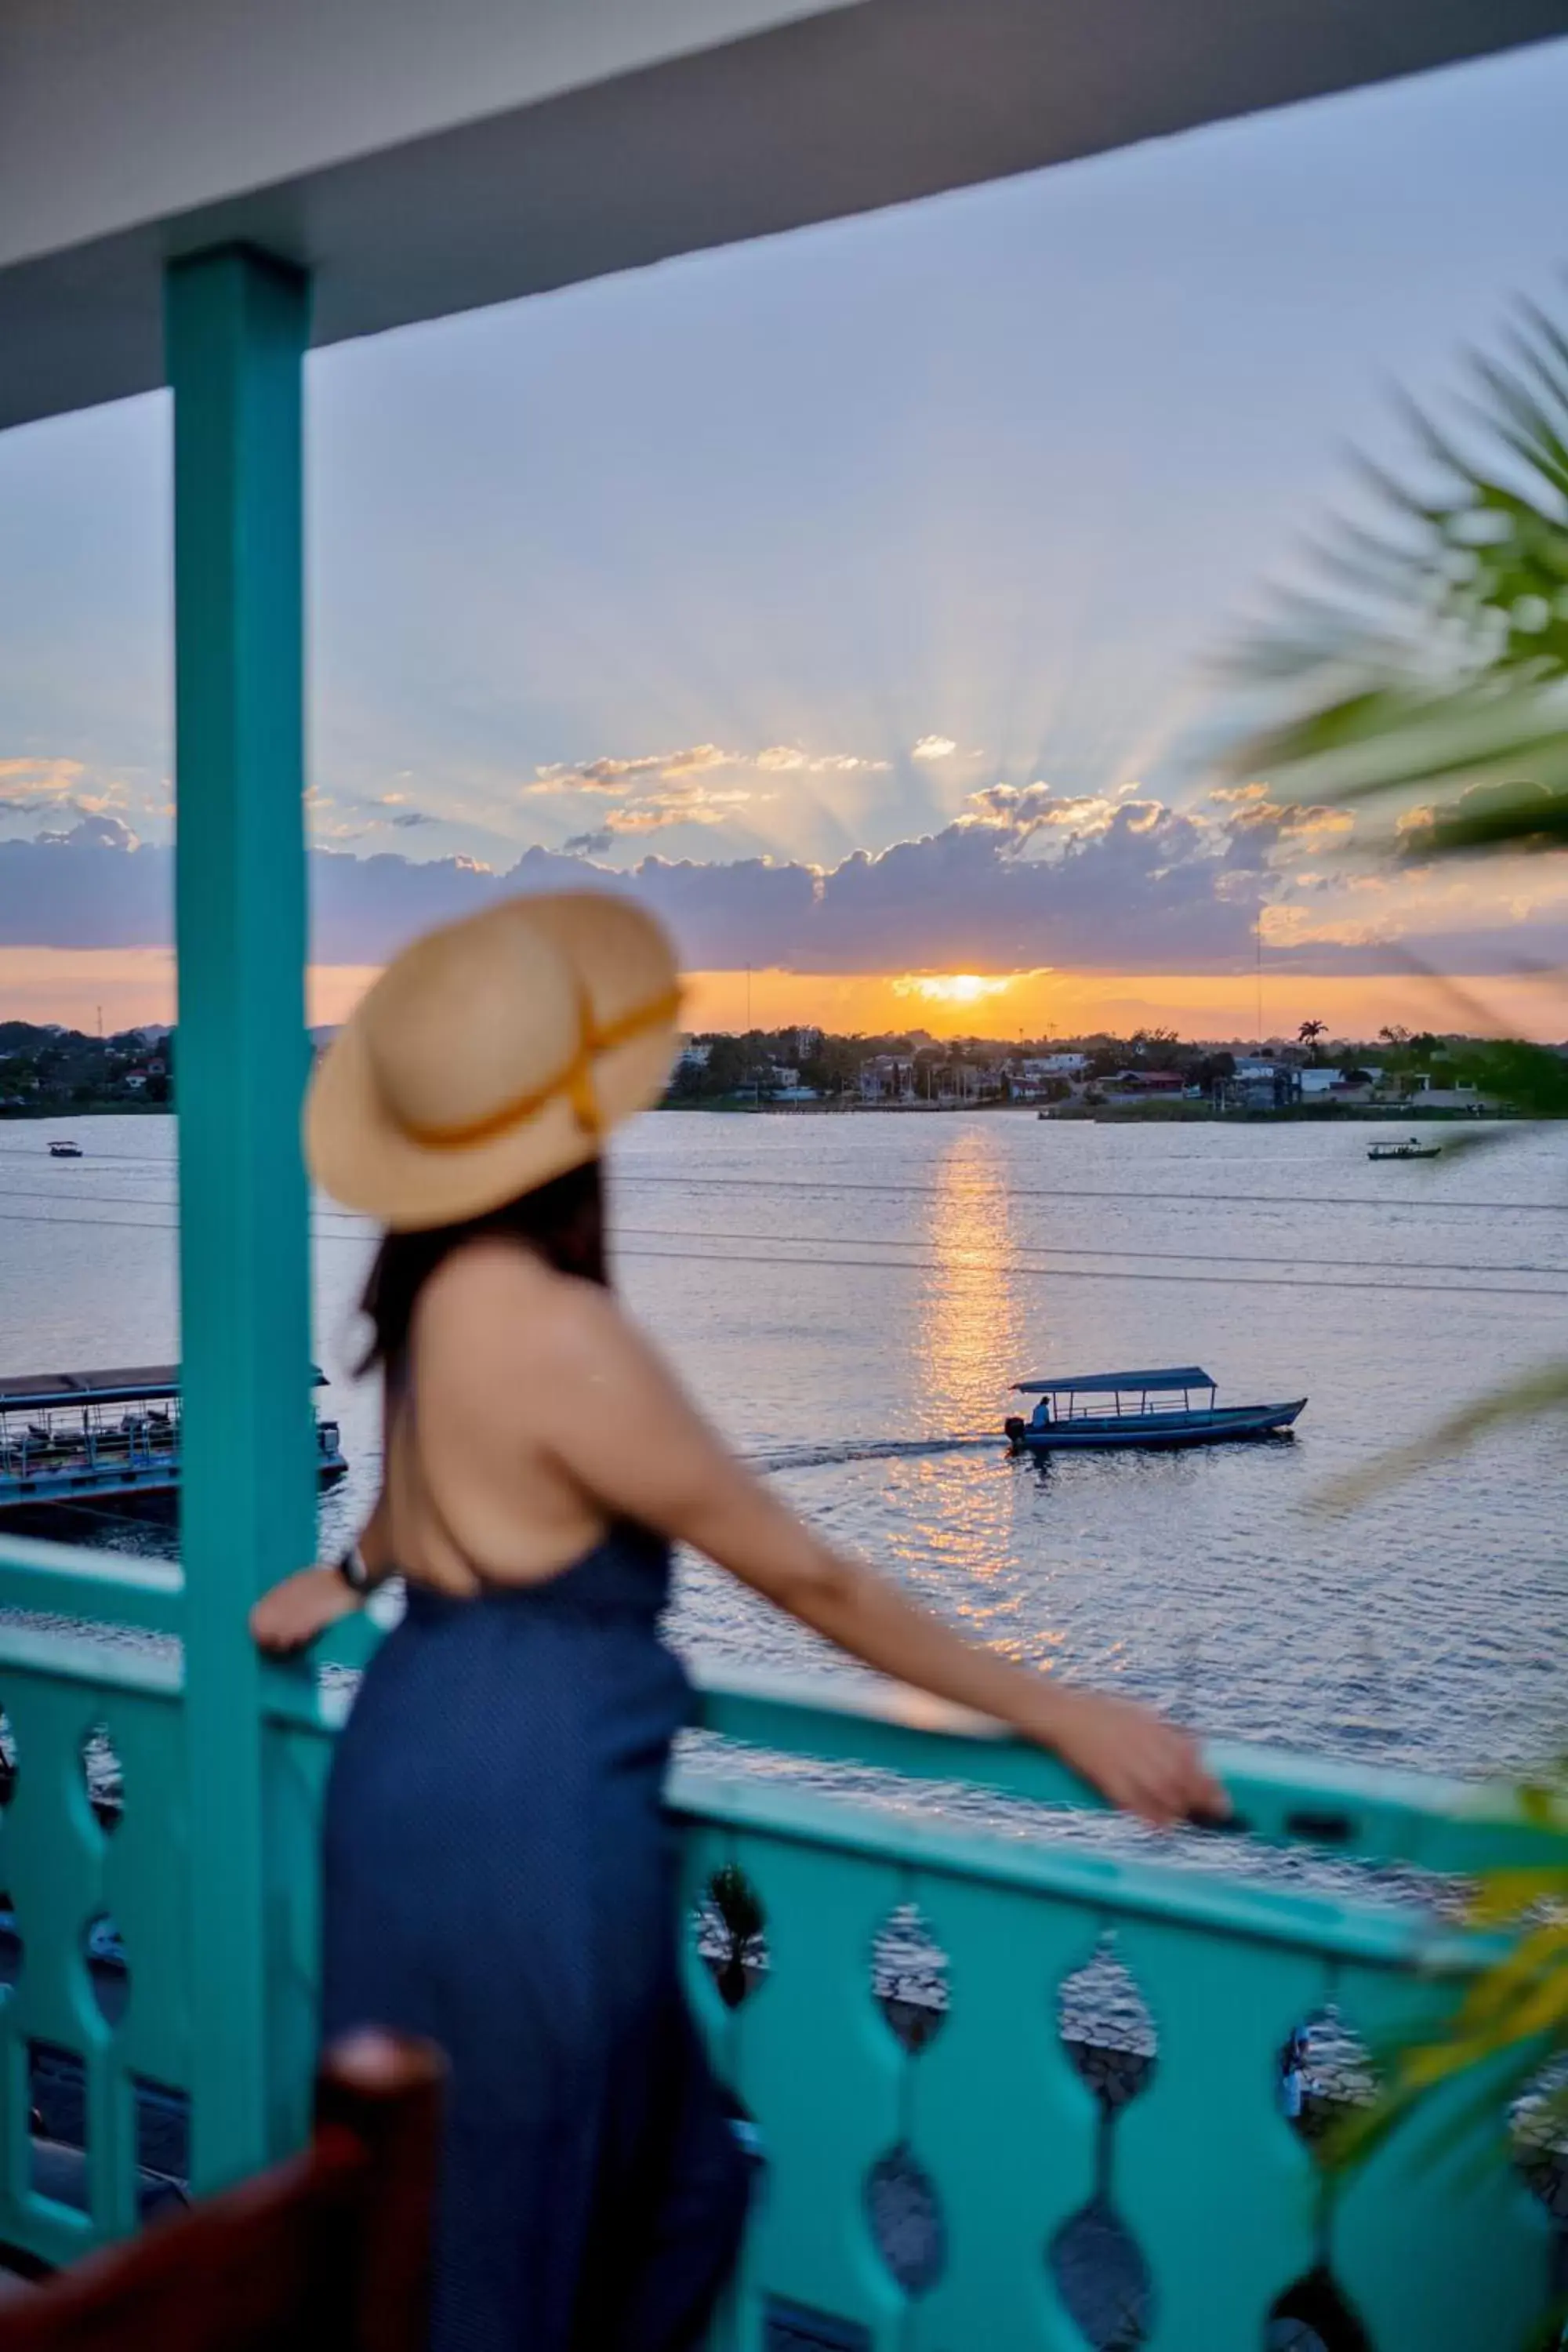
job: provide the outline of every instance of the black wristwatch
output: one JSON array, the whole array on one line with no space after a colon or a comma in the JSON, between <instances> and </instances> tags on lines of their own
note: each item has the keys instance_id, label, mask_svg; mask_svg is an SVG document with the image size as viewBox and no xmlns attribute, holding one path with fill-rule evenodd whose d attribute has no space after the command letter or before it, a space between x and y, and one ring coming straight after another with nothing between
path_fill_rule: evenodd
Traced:
<instances>
[{"instance_id":1,"label":"black wristwatch","mask_svg":"<svg viewBox=\"0 0 1568 2352\"><path fill-rule=\"evenodd\" d=\"M363 1599L374 1590L374 1580L356 1539L348 1548L335 1564L337 1571L353 1592Z\"/></svg>"}]
</instances>

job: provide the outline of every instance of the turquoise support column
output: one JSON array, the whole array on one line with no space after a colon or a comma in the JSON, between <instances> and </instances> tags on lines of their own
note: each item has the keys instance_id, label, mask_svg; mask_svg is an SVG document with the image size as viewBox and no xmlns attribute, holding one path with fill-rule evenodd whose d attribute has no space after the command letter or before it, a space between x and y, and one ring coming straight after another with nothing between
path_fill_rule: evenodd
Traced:
<instances>
[{"instance_id":1,"label":"turquoise support column","mask_svg":"<svg viewBox=\"0 0 1568 2352\"><path fill-rule=\"evenodd\" d=\"M247 1630L247 1608L264 1584L313 1557L315 1484L310 1409L308 1198L300 1150L306 937L302 689L301 372L308 326L308 285L297 272L250 251L226 248L172 265L165 288L168 364L174 399L178 1028L175 1069L180 1124L182 1352L184 1381L182 1549L185 1580L186 1727L192 1879L192 2158L195 2187L205 2192L265 2161L279 2133L269 2121L261 1676Z\"/></svg>"}]
</instances>

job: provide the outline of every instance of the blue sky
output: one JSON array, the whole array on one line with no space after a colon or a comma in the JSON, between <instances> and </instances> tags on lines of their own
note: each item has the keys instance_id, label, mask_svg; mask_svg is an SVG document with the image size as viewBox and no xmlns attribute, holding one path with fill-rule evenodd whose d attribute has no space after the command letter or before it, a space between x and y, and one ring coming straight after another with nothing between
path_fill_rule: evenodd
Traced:
<instances>
[{"instance_id":1,"label":"blue sky","mask_svg":"<svg viewBox=\"0 0 1568 2352\"><path fill-rule=\"evenodd\" d=\"M310 377L312 746L319 961L361 967L420 923L491 890L530 850L637 876L703 967L773 962L800 972L1042 968L1205 972L1245 961L1256 905L1235 870L1286 907L1300 845L1244 837L1236 804L1212 802L1201 751L1216 702L1205 666L1346 483L1346 447L1395 448L1389 387L1436 393L1518 290L1565 302L1561 142L1568 108L1568 43L316 355ZM166 404L154 398L0 438L0 945L9 951L151 949L164 937L170 792ZM1459 968L1481 970L1501 929L1560 920L1548 887L1484 877L1378 910L1383 927L1453 941ZM1275 944L1328 972L1364 967L1377 927L1348 902L1279 924ZM569 871L536 854L520 880Z\"/></svg>"}]
</instances>

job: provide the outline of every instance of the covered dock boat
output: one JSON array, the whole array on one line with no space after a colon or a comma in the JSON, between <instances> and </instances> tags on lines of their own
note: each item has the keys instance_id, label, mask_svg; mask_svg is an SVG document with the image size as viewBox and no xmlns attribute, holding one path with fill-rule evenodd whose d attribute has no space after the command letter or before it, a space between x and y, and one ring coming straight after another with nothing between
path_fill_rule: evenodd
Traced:
<instances>
[{"instance_id":1,"label":"covered dock boat","mask_svg":"<svg viewBox=\"0 0 1568 2352\"><path fill-rule=\"evenodd\" d=\"M181 1457L181 1376L178 1365L0 1377L0 1511L93 1498L117 1498L174 1493L179 1486ZM316 1416L316 1474L320 1486L331 1486L347 1472L337 1422ZM313 1386L327 1386L325 1373L311 1366Z\"/></svg>"},{"instance_id":2,"label":"covered dock boat","mask_svg":"<svg viewBox=\"0 0 1568 2352\"><path fill-rule=\"evenodd\" d=\"M1047 1452L1127 1447L1164 1447L1281 1435L1289 1430L1308 1402L1305 1397L1283 1402L1219 1407L1215 1382L1203 1368L1188 1366L1025 1381L1015 1383L1015 1391L1038 1399L1030 1418L1008 1417L1004 1429L1016 1452Z\"/></svg>"}]
</instances>

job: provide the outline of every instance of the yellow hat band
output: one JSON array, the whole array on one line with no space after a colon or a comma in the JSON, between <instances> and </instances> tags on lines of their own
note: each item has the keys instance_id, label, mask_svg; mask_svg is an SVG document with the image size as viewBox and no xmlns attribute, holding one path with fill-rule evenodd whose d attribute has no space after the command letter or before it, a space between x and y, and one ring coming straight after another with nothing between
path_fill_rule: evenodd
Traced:
<instances>
[{"instance_id":1,"label":"yellow hat band","mask_svg":"<svg viewBox=\"0 0 1568 2352\"><path fill-rule=\"evenodd\" d=\"M517 1098L478 1120L457 1127L429 1128L403 1125L409 1139L431 1150L461 1150L498 1139L519 1128L560 1097L567 1097L584 1133L596 1136L603 1127L592 1077L595 1058L673 1019L680 1009L682 991L677 985L653 1001L599 1028L584 1001L578 1047L570 1063L543 1087Z\"/></svg>"}]
</instances>

